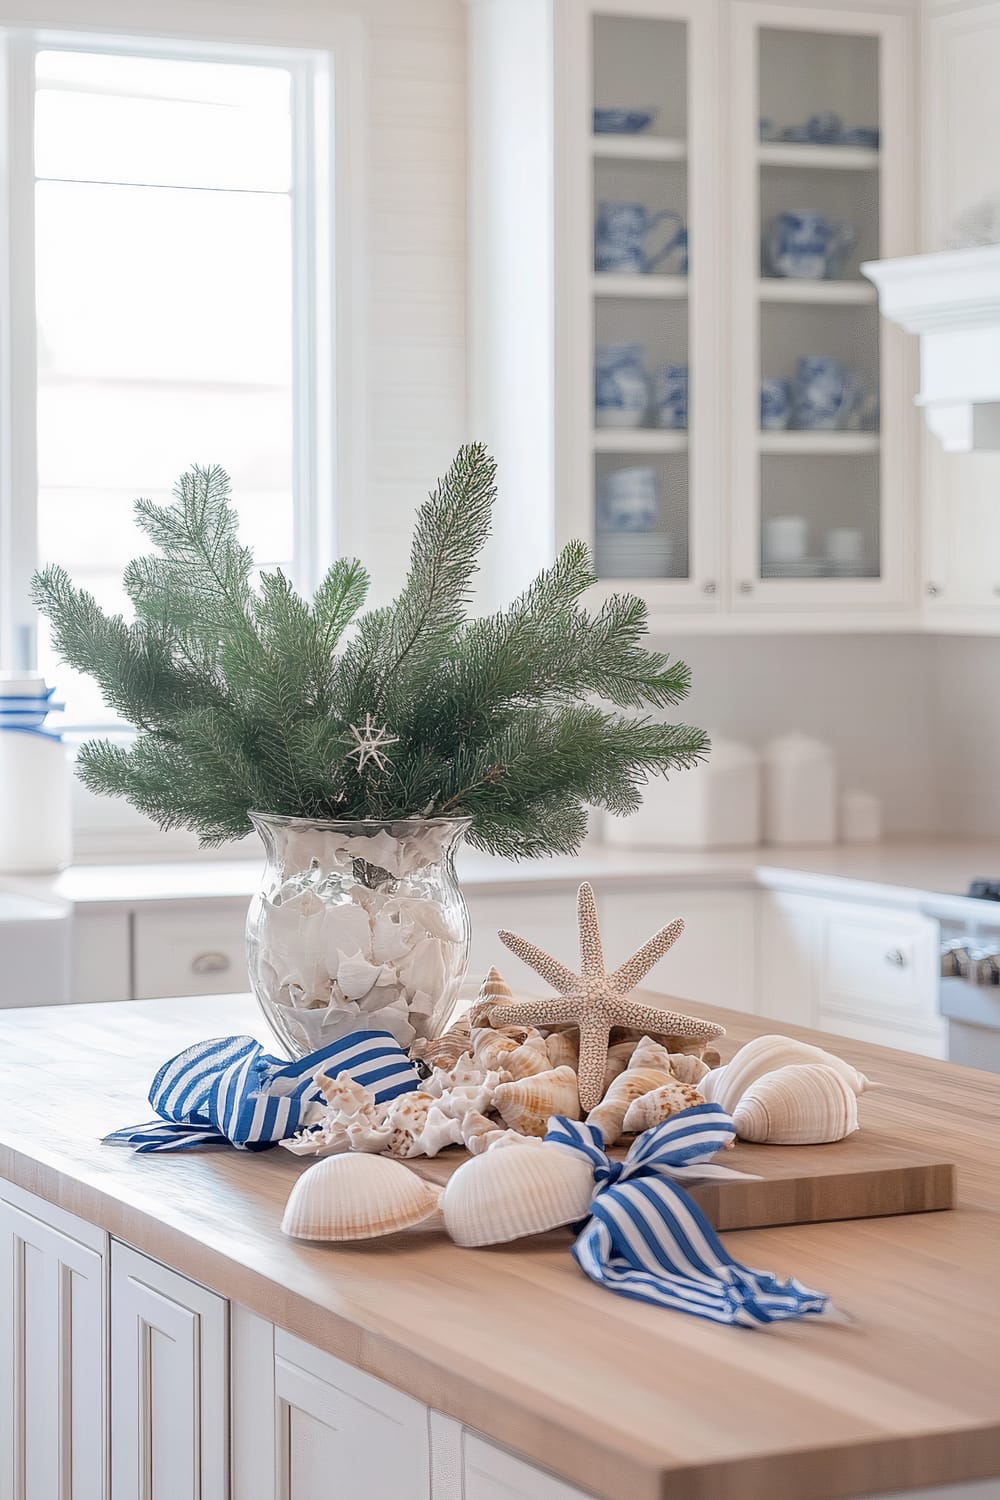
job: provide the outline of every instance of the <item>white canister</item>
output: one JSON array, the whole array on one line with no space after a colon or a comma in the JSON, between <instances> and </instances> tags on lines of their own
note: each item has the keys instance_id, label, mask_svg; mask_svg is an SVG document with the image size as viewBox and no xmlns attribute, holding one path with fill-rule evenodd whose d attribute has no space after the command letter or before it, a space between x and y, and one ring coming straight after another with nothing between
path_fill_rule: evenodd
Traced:
<instances>
[{"instance_id":1,"label":"white canister","mask_svg":"<svg viewBox=\"0 0 1000 1500\"><path fill-rule=\"evenodd\" d=\"M42 680L0 675L0 712L0 871L18 873L55 871L68 864L71 856L71 783L67 749L58 735L42 728L52 698Z\"/></svg>"},{"instance_id":2,"label":"white canister","mask_svg":"<svg viewBox=\"0 0 1000 1500\"><path fill-rule=\"evenodd\" d=\"M828 745L797 732L771 740L764 749L764 841L772 845L827 845L835 842L837 833L837 789L834 751Z\"/></svg>"},{"instance_id":3,"label":"white canister","mask_svg":"<svg viewBox=\"0 0 1000 1500\"><path fill-rule=\"evenodd\" d=\"M695 848L699 849L756 847L760 841L761 813L760 757L753 748L714 736L708 761L690 770L674 772L669 779L654 777L643 788L643 805L639 812L623 818L605 818L605 837L608 843L631 848Z\"/></svg>"},{"instance_id":4,"label":"white canister","mask_svg":"<svg viewBox=\"0 0 1000 1500\"><path fill-rule=\"evenodd\" d=\"M840 800L840 837L844 843L874 843L880 841L882 834L882 816L880 799L864 792L847 790L843 793Z\"/></svg>"}]
</instances>

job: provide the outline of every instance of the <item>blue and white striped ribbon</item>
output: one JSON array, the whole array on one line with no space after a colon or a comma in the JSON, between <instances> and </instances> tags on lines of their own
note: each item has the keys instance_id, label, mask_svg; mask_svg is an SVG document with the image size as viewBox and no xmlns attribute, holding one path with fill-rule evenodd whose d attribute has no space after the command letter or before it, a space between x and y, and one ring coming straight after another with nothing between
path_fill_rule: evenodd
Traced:
<instances>
[{"instance_id":1,"label":"blue and white striped ribbon","mask_svg":"<svg viewBox=\"0 0 1000 1500\"><path fill-rule=\"evenodd\" d=\"M704 1103L678 1113L638 1137L624 1161L610 1161L603 1147L603 1137L596 1127L554 1116L544 1140L582 1153L593 1166L596 1185L589 1216L571 1249L574 1258L588 1277L617 1294L688 1313L720 1323L755 1327L786 1319L807 1316L834 1316L828 1298L793 1279L783 1282L772 1274L748 1268L731 1257L697 1205L670 1176L707 1174L703 1163L736 1135L732 1122L718 1104Z\"/></svg>"},{"instance_id":2,"label":"blue and white striped ribbon","mask_svg":"<svg viewBox=\"0 0 1000 1500\"><path fill-rule=\"evenodd\" d=\"M406 1054L389 1032L357 1031L292 1063L265 1054L260 1043L248 1036L217 1038L194 1045L165 1063L155 1075L148 1101L161 1118L147 1124L120 1130L104 1138L107 1144L133 1145L139 1152L174 1151L224 1141L248 1151L264 1150L298 1131L309 1105L322 1096L313 1081L316 1072L346 1073L372 1091L378 1103L417 1089L420 1080Z\"/></svg>"}]
</instances>

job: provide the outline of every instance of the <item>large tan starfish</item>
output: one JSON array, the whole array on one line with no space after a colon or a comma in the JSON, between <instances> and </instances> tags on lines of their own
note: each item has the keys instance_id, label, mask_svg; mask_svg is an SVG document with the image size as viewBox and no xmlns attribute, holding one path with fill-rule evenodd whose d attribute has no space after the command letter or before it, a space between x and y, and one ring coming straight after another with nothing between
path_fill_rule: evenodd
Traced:
<instances>
[{"instance_id":1,"label":"large tan starfish","mask_svg":"<svg viewBox=\"0 0 1000 1500\"><path fill-rule=\"evenodd\" d=\"M557 997L513 1001L492 1006L488 1015L493 1026L513 1025L548 1026L569 1024L579 1026L580 1040L578 1072L580 1101L585 1111L594 1108L602 1097L610 1033L613 1026L635 1027L650 1034L712 1039L725 1033L722 1026L625 998L682 934L685 923L679 918L660 930L611 975L606 971L594 891L589 883L581 884L578 894L578 915L582 974L578 975L532 943L505 929L498 933L504 944L558 991Z\"/></svg>"}]
</instances>

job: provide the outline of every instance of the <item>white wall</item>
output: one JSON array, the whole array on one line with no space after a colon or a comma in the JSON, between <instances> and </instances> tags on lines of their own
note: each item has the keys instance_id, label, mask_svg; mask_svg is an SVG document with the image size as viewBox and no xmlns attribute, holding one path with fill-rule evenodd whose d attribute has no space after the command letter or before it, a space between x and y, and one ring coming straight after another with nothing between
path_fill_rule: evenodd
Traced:
<instances>
[{"instance_id":1,"label":"white wall","mask_svg":"<svg viewBox=\"0 0 1000 1500\"><path fill-rule=\"evenodd\" d=\"M870 792L882 798L886 832L909 835L938 830L942 825L934 734L936 715L932 677L931 641L915 635L796 637L756 636L668 638L656 644L689 663L693 678L691 695L671 716L758 746L778 733L797 729L833 744L837 755L842 785Z\"/></svg>"}]
</instances>

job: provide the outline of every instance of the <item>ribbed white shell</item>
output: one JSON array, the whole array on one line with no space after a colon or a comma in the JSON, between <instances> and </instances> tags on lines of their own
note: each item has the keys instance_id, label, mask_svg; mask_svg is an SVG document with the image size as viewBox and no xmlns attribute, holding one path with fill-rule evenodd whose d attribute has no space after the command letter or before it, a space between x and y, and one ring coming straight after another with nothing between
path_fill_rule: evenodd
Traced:
<instances>
[{"instance_id":1,"label":"ribbed white shell","mask_svg":"<svg viewBox=\"0 0 1000 1500\"><path fill-rule=\"evenodd\" d=\"M441 1204L446 1230L457 1245L471 1247L503 1243L570 1223L586 1214L593 1191L593 1171L586 1159L556 1145L532 1144L526 1142L489 1150L463 1163L451 1177L442 1195Z\"/></svg>"},{"instance_id":2,"label":"ribbed white shell","mask_svg":"<svg viewBox=\"0 0 1000 1500\"><path fill-rule=\"evenodd\" d=\"M842 1076L828 1065L807 1063L788 1065L767 1073L750 1085L732 1113L737 1135L744 1140L761 1143L792 1145L828 1143L842 1139L858 1129L857 1096Z\"/></svg>"},{"instance_id":3,"label":"ribbed white shell","mask_svg":"<svg viewBox=\"0 0 1000 1500\"><path fill-rule=\"evenodd\" d=\"M706 1099L720 1105L727 1113L732 1114L748 1088L764 1075L789 1065L804 1064L821 1064L833 1069L856 1095L863 1092L870 1082L849 1064L823 1049L785 1036L768 1034L753 1039L740 1048L728 1064L706 1075L696 1086Z\"/></svg>"},{"instance_id":4,"label":"ribbed white shell","mask_svg":"<svg viewBox=\"0 0 1000 1500\"><path fill-rule=\"evenodd\" d=\"M427 1183L402 1164L381 1156L351 1153L323 1158L296 1181L287 1202L281 1225L283 1232L296 1238L333 1241L347 1241L378 1237L408 1228L430 1217L437 1209L441 1189Z\"/></svg>"}]
</instances>

